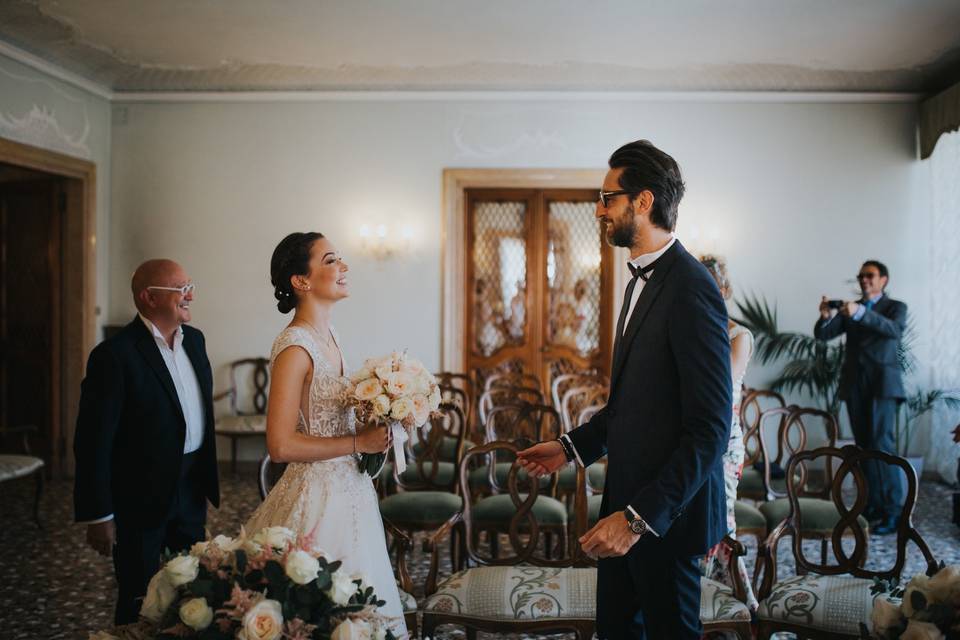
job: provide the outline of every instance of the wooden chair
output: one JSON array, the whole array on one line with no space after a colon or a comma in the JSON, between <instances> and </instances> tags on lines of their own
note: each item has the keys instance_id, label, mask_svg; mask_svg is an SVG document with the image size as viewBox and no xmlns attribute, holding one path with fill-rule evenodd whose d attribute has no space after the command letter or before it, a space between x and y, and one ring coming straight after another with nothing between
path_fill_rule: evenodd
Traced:
<instances>
[{"instance_id":1,"label":"wooden chair","mask_svg":"<svg viewBox=\"0 0 960 640\"><path fill-rule=\"evenodd\" d=\"M606 376L595 372L579 372L577 373L571 373L561 374L555 377L551 384L551 400L554 407L560 410L561 403L563 396L567 390L573 387L598 384L609 388L609 381Z\"/></svg>"},{"instance_id":2,"label":"wooden chair","mask_svg":"<svg viewBox=\"0 0 960 640\"><path fill-rule=\"evenodd\" d=\"M540 378L535 374L524 372L500 372L494 373L487 377L484 386L484 392L496 387L527 387L539 390L542 394L543 387Z\"/></svg>"},{"instance_id":3,"label":"wooden chair","mask_svg":"<svg viewBox=\"0 0 960 640\"><path fill-rule=\"evenodd\" d=\"M914 470L905 459L878 451L864 450L852 445L841 448L823 447L795 453L787 468L789 512L785 520L776 527L761 547L758 563L762 560L764 575L759 593L758 638L767 639L776 631L789 631L800 637L822 639L859 638L859 623L869 623L874 599L871 590L875 578L899 579L906 560L906 544L910 540L919 548L930 569L936 568L937 563L925 542L913 526L911 519L917 496L917 478ZM890 568L878 570L864 569L868 548L868 534L862 515L867 503L867 487L862 467L867 462L890 465L903 471L907 479L907 496L901 511L896 544L896 556ZM802 481L812 462L824 459L826 469L832 469L833 461L840 460L837 472L829 479L828 490L831 502L839 516L827 536L834 562L822 555L819 563L807 558L802 545L802 536L809 505L801 496ZM785 536L792 536L791 547L799 575L779 582L777 574L778 543ZM851 507L843 498L843 484L848 475L853 477L856 495Z\"/></svg>"},{"instance_id":4,"label":"wooden chair","mask_svg":"<svg viewBox=\"0 0 960 640\"><path fill-rule=\"evenodd\" d=\"M541 540L540 534L547 530L539 513L542 501L551 499L542 490L539 479L526 476L517 464L512 464L507 475L506 492L497 496L509 502L509 517L504 528L509 538L509 554L485 554L478 543L477 530L487 530L493 523L487 520L484 503L493 498L473 496L469 478L471 461L484 459L489 466L491 460L514 458L521 448L510 442L492 441L466 452L459 471L461 488L464 494L463 524L466 553L470 567L456 573L439 585L429 587L422 611L422 631L425 637L435 637L437 626L444 624L454 624L467 628L467 638L475 638L478 631L502 634L522 633L536 635L557 632L574 632L578 639L587 640L592 637L595 625L596 571L575 545L566 546L571 551L558 557L549 557L544 550L551 545ZM573 535L578 536L586 530L584 501L580 500Z\"/></svg>"},{"instance_id":5,"label":"wooden chair","mask_svg":"<svg viewBox=\"0 0 960 640\"><path fill-rule=\"evenodd\" d=\"M231 414L216 419L215 428L216 435L229 438L231 449L231 473L236 473L237 451L238 440L255 437L260 438L265 437L266 427L266 410L269 387L269 359L260 357L236 360L230 363L230 388L213 396L214 403L229 397ZM237 371L252 368L252 374L249 379L252 384L252 395L249 402L250 411L244 403L245 398L238 383Z\"/></svg>"},{"instance_id":6,"label":"wooden chair","mask_svg":"<svg viewBox=\"0 0 960 640\"><path fill-rule=\"evenodd\" d=\"M439 372L435 376L445 401L457 401L456 396L460 394L447 393L445 389L456 388L465 396L466 403L463 409L467 422L469 439L475 431L478 420L476 413L477 409L478 394L474 375L467 373Z\"/></svg>"},{"instance_id":7,"label":"wooden chair","mask_svg":"<svg viewBox=\"0 0 960 640\"><path fill-rule=\"evenodd\" d=\"M731 632L741 640L752 640L751 612L746 602L746 586L740 571L731 570L733 586L727 585L702 576L701 581L700 619L704 629L704 637L709 637L710 633ZM737 540L727 535L721 542L729 548L731 555L731 564L735 565L740 557L746 554L744 546Z\"/></svg>"},{"instance_id":8,"label":"wooden chair","mask_svg":"<svg viewBox=\"0 0 960 640\"><path fill-rule=\"evenodd\" d=\"M606 474L607 459L604 457L591 464L585 478L587 514L587 524L591 527L595 525L599 519L600 508L602 502L603 484ZM587 422L606 405L605 401L603 404L598 404L586 407L582 409L577 419L578 424L583 424ZM603 483L594 484L595 477L602 472ZM561 482L566 469L560 470Z\"/></svg>"},{"instance_id":9,"label":"wooden chair","mask_svg":"<svg viewBox=\"0 0 960 640\"><path fill-rule=\"evenodd\" d=\"M605 406L608 395L608 387L594 382L586 385L569 387L562 397L559 409L564 434L584 423L579 421L580 416L585 408L595 405ZM588 495L602 492L605 483L606 471L605 459L603 463L599 461L589 466L587 472L587 481ZM569 465L560 470L559 481L559 497L566 497L571 495L575 487L575 476L573 467Z\"/></svg>"},{"instance_id":10,"label":"wooden chair","mask_svg":"<svg viewBox=\"0 0 960 640\"><path fill-rule=\"evenodd\" d=\"M8 481L26 477L33 476L35 484L35 492L33 506L33 518L38 528L43 528L39 516L39 506L42 497L45 465L44 460L32 455L29 443L29 435L39 431L35 425L20 425L12 427L0 427L0 438L16 435L20 437L23 454L0 454L0 482Z\"/></svg>"},{"instance_id":11,"label":"wooden chair","mask_svg":"<svg viewBox=\"0 0 960 640\"><path fill-rule=\"evenodd\" d=\"M407 553L412 547L412 539L389 521L383 521L385 531L392 539L397 552L396 568L399 594L406 625L412 637L416 637L419 632L416 598L412 595L413 589L413 584L407 564ZM286 468L286 463L273 462L267 452L261 460L259 464L258 482L261 500L264 500L280 478Z\"/></svg>"},{"instance_id":12,"label":"wooden chair","mask_svg":"<svg viewBox=\"0 0 960 640\"><path fill-rule=\"evenodd\" d=\"M544 403L543 393L537 388L520 386L499 386L484 391L478 402L479 431L486 435L487 416L494 407L501 405L510 405L520 403L527 403L540 405Z\"/></svg>"},{"instance_id":13,"label":"wooden chair","mask_svg":"<svg viewBox=\"0 0 960 640\"><path fill-rule=\"evenodd\" d=\"M767 420L774 416L780 418L786 415L786 412L779 413L772 410L783 409L787 406L781 395L773 391L759 390L750 390L744 397L739 407L739 415L744 437L745 454L743 472L738 489L738 497L760 501L767 499L763 489L762 471L756 470L755 465L762 462L763 450L760 445L760 438L768 436L760 431Z\"/></svg>"}]
</instances>

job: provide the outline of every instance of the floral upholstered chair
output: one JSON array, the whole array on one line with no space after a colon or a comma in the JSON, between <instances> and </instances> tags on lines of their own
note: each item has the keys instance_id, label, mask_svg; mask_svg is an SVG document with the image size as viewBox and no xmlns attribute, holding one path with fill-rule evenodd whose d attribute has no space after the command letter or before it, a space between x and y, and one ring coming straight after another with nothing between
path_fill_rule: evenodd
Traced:
<instances>
[{"instance_id":1,"label":"floral upholstered chair","mask_svg":"<svg viewBox=\"0 0 960 640\"><path fill-rule=\"evenodd\" d=\"M765 640L777 631L788 631L804 638L833 639L860 637L860 624L870 625L875 596L871 590L875 579L899 579L906 560L906 544L910 540L919 548L930 568L936 567L936 562L923 539L912 525L911 518L917 495L917 475L905 459L878 451L869 451L850 445L842 448L824 447L795 454L787 468L789 512L785 520L773 530L760 549L757 565L763 567L763 579L759 592L758 637ZM867 504L867 488L862 468L865 464L886 464L900 469L906 475L908 487L897 533L896 554L892 566L878 570L864 569L867 552L867 532L861 515ZM800 532L810 506L794 489L802 466L828 459L839 460L837 471L830 479L829 492L832 503L839 515L826 538L832 550L833 562L822 557L819 563L805 556ZM799 575L780 581L777 575L778 544L785 535L792 538L791 546ZM852 476L856 492L855 499L843 494L843 484L847 476Z\"/></svg>"},{"instance_id":2,"label":"floral upholstered chair","mask_svg":"<svg viewBox=\"0 0 960 640\"><path fill-rule=\"evenodd\" d=\"M264 439L266 431L266 411L269 386L269 359L259 357L236 360L230 364L230 388L213 396L214 402L229 398L230 413L217 419L215 423L215 434L229 438L231 443L231 472L236 474L237 450L238 440L254 437ZM252 371L249 378L243 377L238 384L238 372ZM252 393L249 398L242 391L252 385Z\"/></svg>"},{"instance_id":3,"label":"floral upholstered chair","mask_svg":"<svg viewBox=\"0 0 960 640\"><path fill-rule=\"evenodd\" d=\"M33 507L33 518L38 527L42 527L39 517L39 507L43 486L43 476L45 465L43 459L31 455L29 443L29 434L38 432L34 425L22 425L8 428L0 427L0 437L11 435L19 435L21 439L23 454L0 454L0 482L33 476L36 486Z\"/></svg>"}]
</instances>

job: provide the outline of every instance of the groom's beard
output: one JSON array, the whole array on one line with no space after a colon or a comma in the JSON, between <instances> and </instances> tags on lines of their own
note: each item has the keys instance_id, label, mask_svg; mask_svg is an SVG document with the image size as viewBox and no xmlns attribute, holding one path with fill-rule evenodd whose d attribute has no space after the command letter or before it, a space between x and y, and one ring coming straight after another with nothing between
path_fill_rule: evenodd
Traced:
<instances>
[{"instance_id":1,"label":"groom's beard","mask_svg":"<svg viewBox=\"0 0 960 640\"><path fill-rule=\"evenodd\" d=\"M629 218L625 217L612 223L613 228L608 237L608 243L614 246L619 247L630 248L634 243L637 234L636 215L632 210Z\"/></svg>"}]
</instances>

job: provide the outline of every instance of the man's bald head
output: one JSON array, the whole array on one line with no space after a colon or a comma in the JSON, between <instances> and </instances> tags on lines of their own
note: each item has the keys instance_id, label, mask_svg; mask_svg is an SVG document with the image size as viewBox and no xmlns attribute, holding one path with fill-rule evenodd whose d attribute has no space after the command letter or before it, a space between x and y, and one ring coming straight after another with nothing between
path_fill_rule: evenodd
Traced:
<instances>
[{"instance_id":1,"label":"man's bald head","mask_svg":"<svg viewBox=\"0 0 960 640\"><path fill-rule=\"evenodd\" d=\"M176 286L176 280L185 276L185 271L179 264L172 260L166 259L152 259L141 264L134 272L131 283L132 292L138 308L140 310L140 294L150 286Z\"/></svg>"},{"instance_id":2,"label":"man's bald head","mask_svg":"<svg viewBox=\"0 0 960 640\"><path fill-rule=\"evenodd\" d=\"M167 289L152 289L151 287L179 288L190 283L190 279L183 267L174 261L167 259L155 259L146 261L137 268L131 280L131 288L137 310L162 330L172 330L181 324L190 321L189 306L193 299L193 292L184 295L180 292Z\"/></svg>"}]
</instances>

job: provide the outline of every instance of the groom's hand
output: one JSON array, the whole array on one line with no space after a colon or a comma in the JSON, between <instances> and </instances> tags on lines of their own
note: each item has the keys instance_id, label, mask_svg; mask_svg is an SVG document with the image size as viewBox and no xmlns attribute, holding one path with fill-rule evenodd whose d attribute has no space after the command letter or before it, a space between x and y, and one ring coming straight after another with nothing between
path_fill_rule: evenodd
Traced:
<instances>
[{"instance_id":1,"label":"groom's hand","mask_svg":"<svg viewBox=\"0 0 960 640\"><path fill-rule=\"evenodd\" d=\"M625 555L641 536L632 532L622 512L615 512L598 521L598 523L578 540L584 553L590 557L598 558L617 557Z\"/></svg>"},{"instance_id":2,"label":"groom's hand","mask_svg":"<svg viewBox=\"0 0 960 640\"><path fill-rule=\"evenodd\" d=\"M518 462L530 475L537 477L552 474L567 463L566 456L560 443L556 441L549 441L539 443L518 453Z\"/></svg>"},{"instance_id":3,"label":"groom's hand","mask_svg":"<svg viewBox=\"0 0 960 640\"><path fill-rule=\"evenodd\" d=\"M115 542L115 524L113 520L92 524L88 524L86 538L89 545L101 555L109 557L112 553L112 549Z\"/></svg>"}]
</instances>

